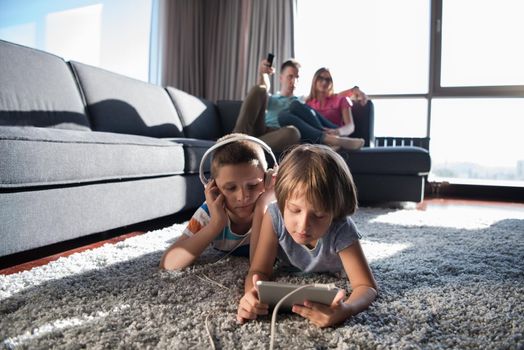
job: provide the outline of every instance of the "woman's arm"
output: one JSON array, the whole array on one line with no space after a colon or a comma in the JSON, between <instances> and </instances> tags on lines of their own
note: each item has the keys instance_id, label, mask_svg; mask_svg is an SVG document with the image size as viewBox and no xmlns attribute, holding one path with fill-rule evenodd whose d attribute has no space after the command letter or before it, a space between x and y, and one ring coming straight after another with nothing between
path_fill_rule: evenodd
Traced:
<instances>
[{"instance_id":1,"label":"woman's arm","mask_svg":"<svg viewBox=\"0 0 524 350\"><path fill-rule=\"evenodd\" d=\"M245 279L244 296L240 299L237 314L237 322L242 323L252 319L256 319L258 315L266 315L268 312L268 305L260 303L255 284L257 280L268 280L272 273L278 245L278 241L272 225L272 219L270 214L266 212L262 224L260 235L254 256L248 273Z\"/></svg>"},{"instance_id":2,"label":"woman's arm","mask_svg":"<svg viewBox=\"0 0 524 350\"><path fill-rule=\"evenodd\" d=\"M342 118L344 124L343 126L338 128L337 130L338 130L340 136L347 136L353 133L355 129L355 125L353 119L353 118L350 106L346 108L342 108L341 110Z\"/></svg>"},{"instance_id":3,"label":"woman's arm","mask_svg":"<svg viewBox=\"0 0 524 350\"><path fill-rule=\"evenodd\" d=\"M306 318L319 327L326 327L336 325L368 308L375 299L377 295L377 285L364 255L359 241L355 241L352 245L339 252L339 255L349 279L352 289L351 295L343 302L343 293L339 293L331 306L306 301L303 306L294 305L292 311Z\"/></svg>"},{"instance_id":4,"label":"woman's arm","mask_svg":"<svg viewBox=\"0 0 524 350\"><path fill-rule=\"evenodd\" d=\"M367 103L369 99L366 93L363 92L358 86L354 86L353 88L341 91L336 94L349 97L352 101L358 101L363 107Z\"/></svg>"}]
</instances>

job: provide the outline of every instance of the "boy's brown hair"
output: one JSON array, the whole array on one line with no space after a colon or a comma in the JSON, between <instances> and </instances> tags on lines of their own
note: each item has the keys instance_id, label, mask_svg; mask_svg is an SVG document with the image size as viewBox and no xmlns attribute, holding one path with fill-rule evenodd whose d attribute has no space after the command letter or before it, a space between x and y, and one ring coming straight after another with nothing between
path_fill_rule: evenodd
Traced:
<instances>
[{"instance_id":1,"label":"boy's brown hair","mask_svg":"<svg viewBox=\"0 0 524 350\"><path fill-rule=\"evenodd\" d=\"M275 192L279 209L283 214L286 201L296 195L298 191L305 191L306 198L316 209L333 215L333 219L338 219L353 214L357 208L357 199L356 188L349 167L340 155L327 146L303 144L296 147L286 154L280 165L275 184Z\"/></svg>"},{"instance_id":2,"label":"boy's brown hair","mask_svg":"<svg viewBox=\"0 0 524 350\"><path fill-rule=\"evenodd\" d=\"M267 161L262 146L249 140L240 140L228 143L218 148L213 152L211 164L211 175L214 179L218 174L219 169L224 165L251 164L260 167L263 171L267 171ZM247 136L247 135L240 133L231 133L217 140L217 143L233 138Z\"/></svg>"}]
</instances>

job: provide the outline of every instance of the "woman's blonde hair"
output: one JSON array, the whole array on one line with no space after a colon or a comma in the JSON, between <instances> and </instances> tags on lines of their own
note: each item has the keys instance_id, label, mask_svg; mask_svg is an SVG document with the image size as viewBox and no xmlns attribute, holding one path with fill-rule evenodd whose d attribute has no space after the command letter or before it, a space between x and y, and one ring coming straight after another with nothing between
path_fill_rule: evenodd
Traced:
<instances>
[{"instance_id":1,"label":"woman's blonde hair","mask_svg":"<svg viewBox=\"0 0 524 350\"><path fill-rule=\"evenodd\" d=\"M328 73L331 79L331 82L330 87L328 90L328 96L330 96L334 94L334 90L333 79L331 74L328 68L322 67L317 70L314 75L312 81L310 91L310 93L306 100L307 103L311 100L316 99L318 98L316 90L316 85L317 81L322 73Z\"/></svg>"},{"instance_id":2,"label":"woman's blonde hair","mask_svg":"<svg viewBox=\"0 0 524 350\"><path fill-rule=\"evenodd\" d=\"M357 208L357 197L356 188L350 170L343 158L329 147L322 145L303 144L296 147L286 154L280 165L275 184L275 192L279 208L283 214L286 201L298 194L297 192L304 191L307 199L315 209L332 215L335 220L353 214Z\"/></svg>"},{"instance_id":3,"label":"woman's blonde hair","mask_svg":"<svg viewBox=\"0 0 524 350\"><path fill-rule=\"evenodd\" d=\"M216 149L212 154L211 169L211 176L216 179L219 169L225 165L251 164L257 166L265 172L268 166L264 151L261 145L246 139L240 139L240 140L228 143ZM217 143L233 138L240 138L247 135L240 133L231 133L217 140Z\"/></svg>"}]
</instances>

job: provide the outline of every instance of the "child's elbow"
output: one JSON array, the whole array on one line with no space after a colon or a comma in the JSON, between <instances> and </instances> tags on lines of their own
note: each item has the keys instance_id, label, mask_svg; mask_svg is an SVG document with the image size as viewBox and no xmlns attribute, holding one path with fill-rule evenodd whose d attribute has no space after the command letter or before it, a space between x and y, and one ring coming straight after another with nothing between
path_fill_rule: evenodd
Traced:
<instances>
[{"instance_id":1,"label":"child's elbow","mask_svg":"<svg viewBox=\"0 0 524 350\"><path fill-rule=\"evenodd\" d=\"M378 296L378 287L374 286L376 287L370 287L370 292L372 300L375 300Z\"/></svg>"},{"instance_id":2,"label":"child's elbow","mask_svg":"<svg viewBox=\"0 0 524 350\"><path fill-rule=\"evenodd\" d=\"M181 259L180 255L174 249L170 248L163 256L161 260L159 265L160 269L165 270L169 270L173 271L182 269L191 265L191 261L186 261L188 260Z\"/></svg>"},{"instance_id":3,"label":"child's elbow","mask_svg":"<svg viewBox=\"0 0 524 350\"><path fill-rule=\"evenodd\" d=\"M180 270L189 266L191 265L189 264L165 263L161 262L160 265L160 269L165 270L173 271Z\"/></svg>"}]
</instances>

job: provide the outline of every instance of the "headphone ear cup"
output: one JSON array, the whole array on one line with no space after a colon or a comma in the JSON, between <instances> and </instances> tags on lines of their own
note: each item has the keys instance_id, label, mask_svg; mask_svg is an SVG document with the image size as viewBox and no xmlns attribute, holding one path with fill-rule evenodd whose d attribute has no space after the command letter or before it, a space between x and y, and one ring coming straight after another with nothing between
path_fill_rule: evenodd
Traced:
<instances>
[{"instance_id":1,"label":"headphone ear cup","mask_svg":"<svg viewBox=\"0 0 524 350\"><path fill-rule=\"evenodd\" d=\"M273 177L275 173L274 169L271 168L267 170L264 177L264 185L266 189L270 187L272 183Z\"/></svg>"}]
</instances>

